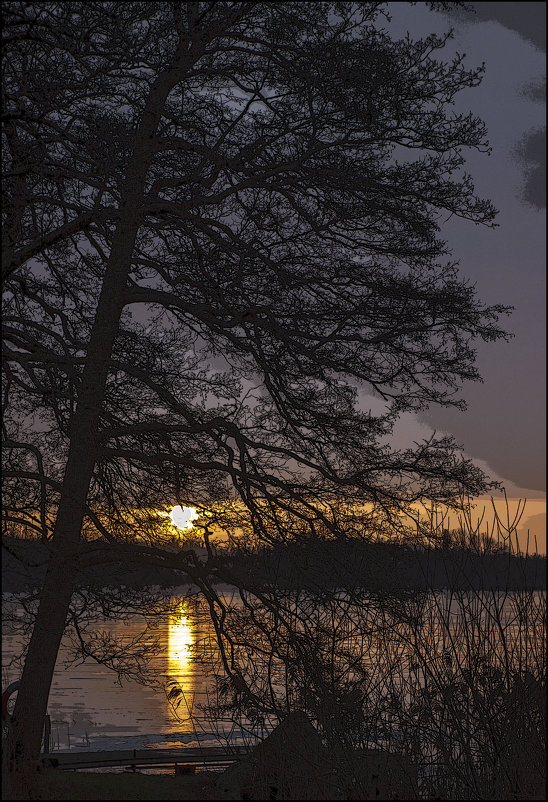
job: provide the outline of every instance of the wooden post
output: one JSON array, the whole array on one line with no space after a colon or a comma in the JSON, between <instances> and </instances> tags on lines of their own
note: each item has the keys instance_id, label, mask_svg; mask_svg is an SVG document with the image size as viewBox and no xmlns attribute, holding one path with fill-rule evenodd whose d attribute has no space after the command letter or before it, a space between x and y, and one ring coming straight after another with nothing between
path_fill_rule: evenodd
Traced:
<instances>
[{"instance_id":1,"label":"wooden post","mask_svg":"<svg viewBox=\"0 0 548 802\"><path fill-rule=\"evenodd\" d=\"M48 754L51 750L50 748L51 732L51 719L49 714L46 714L44 721L43 744L43 752Z\"/></svg>"}]
</instances>

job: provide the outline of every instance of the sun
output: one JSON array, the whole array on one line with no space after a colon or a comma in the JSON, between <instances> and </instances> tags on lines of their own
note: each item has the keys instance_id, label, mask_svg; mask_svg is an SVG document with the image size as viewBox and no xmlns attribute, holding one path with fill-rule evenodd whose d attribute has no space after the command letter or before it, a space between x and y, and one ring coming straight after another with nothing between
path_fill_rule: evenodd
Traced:
<instances>
[{"instance_id":1,"label":"sun","mask_svg":"<svg viewBox=\"0 0 548 802\"><path fill-rule=\"evenodd\" d=\"M199 517L197 510L193 507L191 507L176 505L171 511L169 516L173 525L182 530L187 531L193 528L193 521Z\"/></svg>"}]
</instances>

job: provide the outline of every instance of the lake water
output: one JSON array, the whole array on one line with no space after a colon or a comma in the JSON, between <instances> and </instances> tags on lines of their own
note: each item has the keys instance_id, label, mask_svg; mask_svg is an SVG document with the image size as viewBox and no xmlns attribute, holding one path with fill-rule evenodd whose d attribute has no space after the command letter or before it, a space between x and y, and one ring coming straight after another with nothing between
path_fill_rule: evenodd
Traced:
<instances>
[{"instance_id":1,"label":"lake water","mask_svg":"<svg viewBox=\"0 0 548 802\"><path fill-rule=\"evenodd\" d=\"M184 745L218 746L220 734L235 744L241 744L245 738L227 721L210 721L199 715L193 719L188 714L191 710L198 712L200 704L205 704L214 687L213 678L205 672L204 666L192 658L193 647L212 641L212 625L207 617L197 616L188 599L189 588L181 587L176 594L177 613L157 621L155 633L161 649L150 665L158 684L155 688L125 679L120 686L114 672L92 661L75 666L65 667L66 647L61 649L50 694L48 710L51 720L52 749L103 750L146 748L172 748ZM12 635L3 635L2 687L19 678L20 672L17 661L23 650L20 638ZM124 622L107 622L97 627L119 637L133 639L144 630L143 618L136 617ZM170 680L176 680L185 694L176 712L166 697L165 683ZM530 635L542 639L546 636L534 625ZM534 595L545 600L545 592ZM509 598L508 612L513 615ZM451 600L450 609L456 604Z\"/></svg>"},{"instance_id":2,"label":"lake water","mask_svg":"<svg viewBox=\"0 0 548 802\"><path fill-rule=\"evenodd\" d=\"M198 619L185 602L185 588L181 588L179 613L157 623L154 635L160 642L161 650L158 656L152 659L150 666L158 683L163 686L167 680L176 680L185 694L176 714L162 687L149 687L127 679L120 686L114 671L89 660L80 665L64 667L67 650L61 647L49 698L48 711L51 719L52 748L64 750L69 749L88 750L175 747L185 744L219 745L216 731L205 723L198 731L188 716L188 711L207 698L207 692L213 685L212 679L204 675L203 668L191 659L191 646L212 635L207 621ZM22 652L22 643L18 636L3 635L2 680L3 688L20 677L20 669L14 661ZM117 637L132 639L144 630L143 618L137 617L124 622L107 622L99 627Z\"/></svg>"}]
</instances>

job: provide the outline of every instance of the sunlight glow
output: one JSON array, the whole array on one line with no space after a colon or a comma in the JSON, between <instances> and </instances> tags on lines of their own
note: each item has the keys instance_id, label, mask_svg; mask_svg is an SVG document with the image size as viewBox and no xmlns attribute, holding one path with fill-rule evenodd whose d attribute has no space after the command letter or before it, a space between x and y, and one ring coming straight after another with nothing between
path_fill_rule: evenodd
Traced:
<instances>
[{"instance_id":1,"label":"sunlight glow","mask_svg":"<svg viewBox=\"0 0 548 802\"><path fill-rule=\"evenodd\" d=\"M171 510L170 516L172 524L173 525L182 530L187 531L193 528L193 521L199 517L197 510L193 507L182 507L178 505Z\"/></svg>"},{"instance_id":2,"label":"sunlight glow","mask_svg":"<svg viewBox=\"0 0 548 802\"><path fill-rule=\"evenodd\" d=\"M180 612L177 615L170 617L168 637L168 642L170 673L177 674L185 674L188 670L190 659L191 648L194 642L194 637L189 618L184 610L184 605L181 604Z\"/></svg>"}]
</instances>

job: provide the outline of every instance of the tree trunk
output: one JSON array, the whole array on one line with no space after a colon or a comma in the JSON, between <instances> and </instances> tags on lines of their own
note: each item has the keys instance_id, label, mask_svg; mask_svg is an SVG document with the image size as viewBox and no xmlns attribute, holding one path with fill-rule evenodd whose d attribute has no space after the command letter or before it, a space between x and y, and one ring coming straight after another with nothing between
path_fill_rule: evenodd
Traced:
<instances>
[{"instance_id":1,"label":"tree trunk","mask_svg":"<svg viewBox=\"0 0 548 802\"><path fill-rule=\"evenodd\" d=\"M46 714L50 686L78 569L77 551L90 481L96 459L98 423L110 358L123 304L123 295L138 225L137 221L128 219L132 211L122 215L97 310L97 315L91 338L79 396L78 406L72 422L71 442L53 538L53 549L41 596L39 611L35 622L14 711L14 752L17 761L34 760L39 756L43 721Z\"/></svg>"},{"instance_id":2,"label":"tree trunk","mask_svg":"<svg viewBox=\"0 0 548 802\"><path fill-rule=\"evenodd\" d=\"M144 184L153 153L152 142L168 93L182 73L180 68L160 75L152 86L136 138L133 156L128 166L119 221L113 240L88 348L76 410L71 426L69 453L53 537L53 549L41 596L41 600L21 678L14 711L12 768L24 771L30 762L39 759L43 724L46 713L50 687L78 569L78 550L89 485L97 455L97 434L109 363L123 308L128 275L136 236L141 222Z\"/></svg>"}]
</instances>

